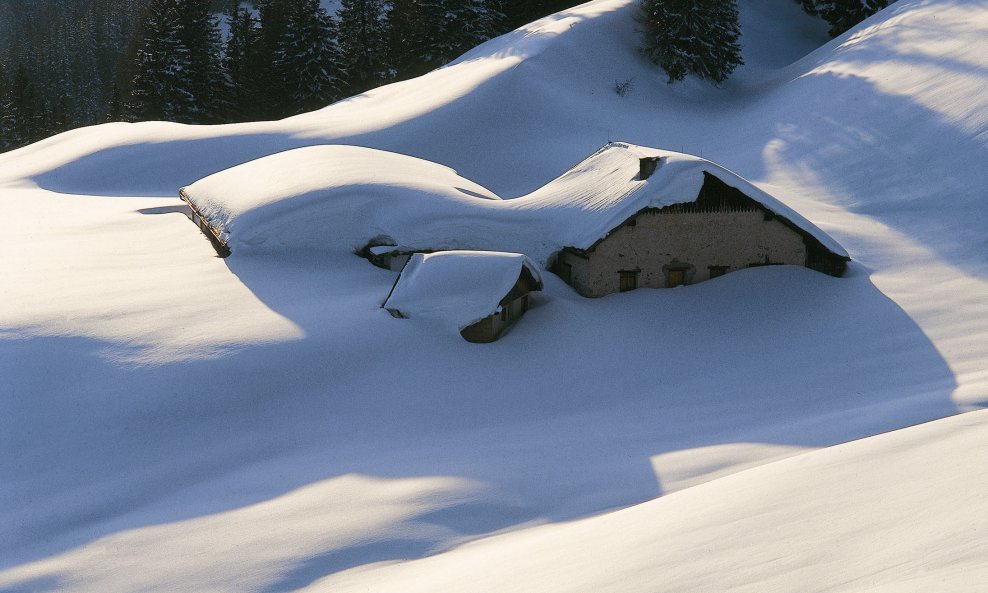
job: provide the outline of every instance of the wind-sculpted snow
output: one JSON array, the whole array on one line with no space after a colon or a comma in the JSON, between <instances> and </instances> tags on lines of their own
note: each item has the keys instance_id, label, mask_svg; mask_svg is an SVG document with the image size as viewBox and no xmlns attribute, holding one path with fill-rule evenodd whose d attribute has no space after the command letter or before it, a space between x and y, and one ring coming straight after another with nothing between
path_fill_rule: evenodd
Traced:
<instances>
[{"instance_id":1,"label":"wind-sculpted snow","mask_svg":"<svg viewBox=\"0 0 988 593\"><path fill-rule=\"evenodd\" d=\"M198 181L181 190L235 252L290 251L303 255L313 250L353 252L381 238L420 250L467 249L519 251L545 264L553 254L566 246L586 249L625 220L643 208L657 208L695 200L708 172L810 233L834 253L846 257L846 252L831 238L780 201L718 165L694 156L619 143L609 143L555 180L528 195L505 200L447 168L424 160L367 148L337 145L300 148L252 161ZM639 179L640 158L661 158L661 166L646 180Z\"/></svg>"},{"instance_id":2,"label":"wind-sculpted snow","mask_svg":"<svg viewBox=\"0 0 988 593\"><path fill-rule=\"evenodd\" d=\"M481 46L450 67L284 121L205 127L159 123L115 124L75 130L0 157L0 590L22 593L224 592L607 591L981 591L988 575L984 559L986 438L983 412L956 415L988 404L988 214L983 193L988 184L988 15L983 0L900 0L840 38L828 42L825 25L788 0L740 0L745 63L720 89L692 79L673 86L637 54L633 0L602 0L571 9ZM476 238L480 248L519 238L538 255L599 232L589 220L607 226L635 186L624 166L587 168L602 181L611 172L625 182L583 194L578 175L559 177L614 139L700 156L737 173L834 237L854 258L843 279L788 265L744 270L692 286L581 298L551 273L522 322L495 344L470 344L451 332L394 319L381 308L397 276L351 253L367 233L435 233L434 216L457 214L446 239ZM221 259L184 215L176 190L221 171L290 149L342 143L393 153L393 182L333 186L337 210L270 206L223 214L268 241ZM243 192L279 198L263 178L241 179ZM301 249L291 229L308 228L305 245L333 245L333 249Z\"/></svg>"}]
</instances>

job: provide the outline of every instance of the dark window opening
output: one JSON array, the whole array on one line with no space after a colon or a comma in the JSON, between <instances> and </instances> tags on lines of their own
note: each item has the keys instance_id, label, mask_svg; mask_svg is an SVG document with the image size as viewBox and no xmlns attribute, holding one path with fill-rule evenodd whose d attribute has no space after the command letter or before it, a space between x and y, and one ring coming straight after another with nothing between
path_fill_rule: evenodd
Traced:
<instances>
[{"instance_id":1,"label":"dark window opening","mask_svg":"<svg viewBox=\"0 0 988 593\"><path fill-rule=\"evenodd\" d=\"M729 266L708 266L709 274L709 278L714 278L722 276L729 270Z\"/></svg>"},{"instance_id":2,"label":"dark window opening","mask_svg":"<svg viewBox=\"0 0 988 593\"><path fill-rule=\"evenodd\" d=\"M685 284L685 270L681 269L671 269L667 271L667 288L673 288Z\"/></svg>"},{"instance_id":3,"label":"dark window opening","mask_svg":"<svg viewBox=\"0 0 988 593\"><path fill-rule=\"evenodd\" d=\"M638 285L638 271L619 271L619 291L624 292L636 289Z\"/></svg>"}]
</instances>

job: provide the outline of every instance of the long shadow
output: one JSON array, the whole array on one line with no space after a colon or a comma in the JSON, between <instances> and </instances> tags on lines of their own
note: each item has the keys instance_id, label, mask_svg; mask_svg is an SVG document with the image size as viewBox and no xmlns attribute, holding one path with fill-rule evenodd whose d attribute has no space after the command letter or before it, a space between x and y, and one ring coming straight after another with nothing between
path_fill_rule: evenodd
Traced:
<instances>
[{"instance_id":1,"label":"long shadow","mask_svg":"<svg viewBox=\"0 0 988 593\"><path fill-rule=\"evenodd\" d=\"M593 300L579 298L552 276L539 305L499 343L470 345L451 332L386 315L378 307L394 276L352 256L308 262L234 255L226 260L231 270L266 304L301 327L306 337L299 341L253 347L219 359L140 367L123 367L103 357L104 349L126 347L82 338L34 338L0 343L0 402L0 446L17 454L0 457L4 507L15 517L4 554L9 562L22 563L80 546L110 534L243 508L336 476L359 474L388 479L439 476L462 478L511 495L516 504L506 509L496 496L453 503L414 518L469 538L533 521L568 520L652 498L664 492L649 460L658 455L727 443L766 443L802 447L825 446L957 413L950 397L956 383L946 363L916 324L869 282L866 271L855 266L849 278L835 279L800 268L761 268L680 290L644 290ZM301 558L268 587L269 592L296 588L331 573L374 561L422 557L443 548L443 540L397 535ZM285 472L234 491L217 487L188 504L163 504L189 488L283 459Z\"/></svg>"},{"instance_id":2,"label":"long shadow","mask_svg":"<svg viewBox=\"0 0 988 593\"><path fill-rule=\"evenodd\" d=\"M988 251L988 209L984 205L983 188L988 187L988 147L983 138L908 98L883 93L868 81L858 76L823 73L810 75L793 84L793 92L780 94L772 107L776 117L773 129L763 130L765 145L773 144L776 158L794 168L812 172L823 186L836 189L842 207L874 218L914 239L952 265L980 278L988 278L988 267L984 259L970 254ZM744 173L756 176L764 173L764 162L750 155L741 158Z\"/></svg>"},{"instance_id":3,"label":"long shadow","mask_svg":"<svg viewBox=\"0 0 988 593\"><path fill-rule=\"evenodd\" d=\"M552 277L541 304L498 343L479 347L412 320L394 320L377 308L394 277L359 260L290 261L232 256L228 267L266 305L298 325L307 337L295 342L254 346L218 359L129 368L111 362L101 353L126 346L81 338L48 337L0 341L0 449L18 454L0 456L0 487L12 530L0 530L6 562L21 563L56 554L116 532L213 514L255 504L323 479L353 473L390 478L456 475L514 494L525 503L514 512L486 512L495 502L452 506L419 518L458 533L481 534L534 520L562 521L651 498L664 491L649 462L655 455L741 441L817 448L956 413L951 394L957 384L946 362L916 323L868 280L868 271L855 265L849 277L836 280L804 270L762 269L732 274L706 284L673 291L638 291L597 300L581 300ZM882 96L865 80L825 74L814 76L830 92L780 97L778 130L764 130L765 144L781 137L783 157L845 190L847 208L874 216L910 234L959 267L983 275L968 255L973 246L983 246L988 211L970 207L971 188L985 187L985 147L910 99ZM273 134L121 147L98 153L35 179L41 186L65 192L128 195L169 191L215 170L285 148L326 141ZM475 110L459 100L405 125L347 140L465 166L468 176L490 163L481 141L453 133ZM439 542L398 537L303 558L267 588L272 591L303 586L326 574L372 561L427 556ZM193 505L156 505L188 488L267 460L296 460L284 474L253 489L197 499ZM966 156L909 152L924 135L967 147ZM943 207L936 218L915 215L928 210L930 176L943 181ZM544 162L574 162L596 146L579 145ZM92 183L92 170L123 165L118 178ZM450 141L418 149L416 134L449 135ZM512 131L497 132L495 155L512 149ZM833 97L859 97L855 110L842 105L836 118ZM484 116L493 122L521 108L521 101ZM131 183L148 169L157 173L139 193ZM27 591L58 587L41 577ZM882 121L919 122L893 131ZM528 113L536 132L551 126ZM495 93L498 80L491 80L478 92ZM955 234L951 244L941 240L945 229ZM827 122L808 126L807 117Z\"/></svg>"}]
</instances>

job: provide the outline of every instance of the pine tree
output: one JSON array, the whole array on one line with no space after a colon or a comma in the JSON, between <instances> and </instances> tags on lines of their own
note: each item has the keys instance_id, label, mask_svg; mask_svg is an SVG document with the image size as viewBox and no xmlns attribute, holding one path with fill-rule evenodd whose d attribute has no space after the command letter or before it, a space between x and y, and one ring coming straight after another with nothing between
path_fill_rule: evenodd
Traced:
<instances>
[{"instance_id":1,"label":"pine tree","mask_svg":"<svg viewBox=\"0 0 988 593\"><path fill-rule=\"evenodd\" d=\"M665 70L671 82L681 80L689 73L719 83L726 79L735 68L743 62L738 41L740 33L736 0L641 0L639 19L643 26L643 39L642 52L653 62Z\"/></svg>"},{"instance_id":2,"label":"pine tree","mask_svg":"<svg viewBox=\"0 0 988 593\"><path fill-rule=\"evenodd\" d=\"M342 64L347 73L346 80L349 92L362 92L380 85L388 79L391 73L387 60L385 13L384 0L341 0L341 6L338 11L338 43L340 48Z\"/></svg>"},{"instance_id":3,"label":"pine tree","mask_svg":"<svg viewBox=\"0 0 988 593\"><path fill-rule=\"evenodd\" d=\"M391 51L391 61L397 72L398 77L404 79L420 75L446 64L468 50L496 35L502 25L503 16L489 0L393 0L387 21Z\"/></svg>"},{"instance_id":4,"label":"pine tree","mask_svg":"<svg viewBox=\"0 0 988 593\"><path fill-rule=\"evenodd\" d=\"M260 106L261 91L260 79L264 70L260 52L261 34L257 26L257 22L250 10L237 6L229 12L230 34L225 46L223 64L229 84L229 100L228 121L250 121L264 116Z\"/></svg>"},{"instance_id":5,"label":"pine tree","mask_svg":"<svg viewBox=\"0 0 988 593\"><path fill-rule=\"evenodd\" d=\"M182 104L189 110L179 114L180 121L191 123L215 123L226 109L228 97L222 92L229 87L225 82L220 60L220 41L217 21L211 10L210 0L179 0L179 38L187 56L187 69L185 76L186 90L192 100Z\"/></svg>"},{"instance_id":6,"label":"pine tree","mask_svg":"<svg viewBox=\"0 0 988 593\"><path fill-rule=\"evenodd\" d=\"M342 97L342 76L340 51L337 44L335 23L321 6L318 0L292 0L287 16L285 29L276 51L274 65L290 103L286 115L295 114L323 107Z\"/></svg>"},{"instance_id":7,"label":"pine tree","mask_svg":"<svg viewBox=\"0 0 988 593\"><path fill-rule=\"evenodd\" d=\"M500 30L505 17L502 13L494 8L489 0L445 0L444 26L440 31L438 37L441 49L436 55L443 65L453 60L474 47L496 36Z\"/></svg>"},{"instance_id":8,"label":"pine tree","mask_svg":"<svg viewBox=\"0 0 988 593\"><path fill-rule=\"evenodd\" d=\"M889 0L802 0L802 4L805 10L808 3L813 2L813 12L806 10L812 14L817 13L831 25L829 33L833 38L840 35L868 17L874 14L889 4Z\"/></svg>"},{"instance_id":9,"label":"pine tree","mask_svg":"<svg viewBox=\"0 0 988 593\"><path fill-rule=\"evenodd\" d=\"M502 30L511 30L548 15L582 3L577 0L501 0L497 4L497 8L504 14L505 18L502 25Z\"/></svg>"},{"instance_id":10,"label":"pine tree","mask_svg":"<svg viewBox=\"0 0 988 593\"><path fill-rule=\"evenodd\" d=\"M260 68L256 75L258 88L257 103L257 112L262 119L274 119L282 117L288 112L285 87L275 64L281 41L285 34L290 0L256 0L260 24L257 57Z\"/></svg>"},{"instance_id":11,"label":"pine tree","mask_svg":"<svg viewBox=\"0 0 988 593\"><path fill-rule=\"evenodd\" d=\"M9 85L6 119L7 140L11 148L17 148L28 144L41 138L39 131L41 127L37 93L34 84L30 79L24 64L18 64L13 78Z\"/></svg>"},{"instance_id":12,"label":"pine tree","mask_svg":"<svg viewBox=\"0 0 988 593\"><path fill-rule=\"evenodd\" d=\"M9 84L3 62L0 60L0 153L12 148L12 144L9 137L10 136L8 116L11 110L10 99Z\"/></svg>"},{"instance_id":13,"label":"pine tree","mask_svg":"<svg viewBox=\"0 0 988 593\"><path fill-rule=\"evenodd\" d=\"M216 121L223 97L218 91L223 83L219 60L218 31L207 0L151 0L142 29L142 44L137 53L135 68L127 110L131 118L165 120L186 123L208 123Z\"/></svg>"},{"instance_id":14,"label":"pine tree","mask_svg":"<svg viewBox=\"0 0 988 593\"><path fill-rule=\"evenodd\" d=\"M136 56L130 95L126 108L128 118L135 120L162 120L177 121L185 114L193 111L191 104L194 99L188 89L187 74L189 67L188 51L182 43L179 0L151 0L140 34L142 40Z\"/></svg>"}]
</instances>

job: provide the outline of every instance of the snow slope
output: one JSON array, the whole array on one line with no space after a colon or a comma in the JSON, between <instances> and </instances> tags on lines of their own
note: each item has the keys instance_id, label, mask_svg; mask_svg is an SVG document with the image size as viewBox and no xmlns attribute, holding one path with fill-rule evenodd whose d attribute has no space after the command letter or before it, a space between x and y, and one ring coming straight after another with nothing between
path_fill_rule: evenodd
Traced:
<instances>
[{"instance_id":1,"label":"snow slope","mask_svg":"<svg viewBox=\"0 0 988 593\"><path fill-rule=\"evenodd\" d=\"M7 591L186 591L589 590L909 590L921 587L975 591L984 581L983 413L974 412L897 433L879 433L981 407L988 399L988 271L984 190L988 185L988 98L985 94L988 18L979 0L903 0L822 48L825 29L788 0L742 1L745 29L775 32L745 39L746 66L720 90L696 81L670 86L635 53L632 0L598 0L540 21L480 47L445 69L280 122L202 128L161 123L117 124L75 130L0 157L0 476L0 589ZM180 212L177 188L251 159L302 146L342 142L441 162L502 197L519 196L538 188L612 139L700 154L736 172L808 218L846 248L855 262L840 280L800 268L749 269L694 286L581 299L550 273L534 307L503 340L482 346L392 318L380 308L396 276L350 254L317 253L309 260L266 254L223 260ZM619 97L613 84L628 80L633 90Z\"/></svg>"},{"instance_id":2,"label":"snow slope","mask_svg":"<svg viewBox=\"0 0 988 593\"><path fill-rule=\"evenodd\" d=\"M983 535L988 526L988 505L983 494L988 486L988 413L980 411L780 461L603 516L523 530L477 542L431 558L335 575L314 583L307 591L366 591L411 593L437 591L481 592L528 591L540 593L595 591L621 593L697 590L708 591L907 592L937 591L982 592L988 567L988 546Z\"/></svg>"}]
</instances>

